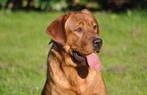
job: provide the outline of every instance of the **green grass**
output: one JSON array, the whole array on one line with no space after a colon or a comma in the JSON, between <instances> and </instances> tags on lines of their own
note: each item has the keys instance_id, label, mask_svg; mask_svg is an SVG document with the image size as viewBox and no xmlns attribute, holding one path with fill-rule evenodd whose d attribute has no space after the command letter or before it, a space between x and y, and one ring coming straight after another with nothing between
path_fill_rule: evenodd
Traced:
<instances>
[{"instance_id":1,"label":"green grass","mask_svg":"<svg viewBox=\"0 0 147 95\"><path fill-rule=\"evenodd\" d=\"M46 33L46 29L49 23L62 14L60 13L35 13L31 12L27 13L23 12L12 13L4 11L0 12L0 95L40 95L42 88L43 88L46 76L46 64L47 54L49 50L48 43L50 39ZM104 13L94 13L99 22L100 26L101 34L101 38L102 36L104 42L102 50L100 54L101 60L103 64L103 70L107 88L109 95L147 95L147 43L147 14L142 11L130 11L124 14Z\"/></svg>"}]
</instances>

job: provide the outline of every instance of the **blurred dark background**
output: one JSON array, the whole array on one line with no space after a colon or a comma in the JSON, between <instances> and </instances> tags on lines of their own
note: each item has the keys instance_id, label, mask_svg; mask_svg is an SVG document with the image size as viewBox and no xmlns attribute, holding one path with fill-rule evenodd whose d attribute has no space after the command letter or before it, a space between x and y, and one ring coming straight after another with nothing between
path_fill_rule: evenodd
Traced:
<instances>
[{"instance_id":1,"label":"blurred dark background","mask_svg":"<svg viewBox=\"0 0 147 95\"><path fill-rule=\"evenodd\" d=\"M108 11L121 12L125 11L129 9L146 9L147 7L147 0L1 0L0 3L0 9L8 9L14 11L20 10L31 11L59 11L76 10L80 10L84 8L86 8L92 11L99 11L103 10Z\"/></svg>"}]
</instances>

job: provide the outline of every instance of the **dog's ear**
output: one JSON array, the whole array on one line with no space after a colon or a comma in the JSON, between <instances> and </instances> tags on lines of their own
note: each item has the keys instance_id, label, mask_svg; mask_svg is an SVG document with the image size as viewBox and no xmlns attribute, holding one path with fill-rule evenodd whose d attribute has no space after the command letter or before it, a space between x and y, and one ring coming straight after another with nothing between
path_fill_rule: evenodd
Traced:
<instances>
[{"instance_id":1,"label":"dog's ear","mask_svg":"<svg viewBox=\"0 0 147 95\"><path fill-rule=\"evenodd\" d=\"M66 35L64 27L64 25L68 17L68 15L66 14L62 16L57 19L50 24L47 29L47 32L51 37L54 41L62 45L64 45L66 42Z\"/></svg>"}]
</instances>

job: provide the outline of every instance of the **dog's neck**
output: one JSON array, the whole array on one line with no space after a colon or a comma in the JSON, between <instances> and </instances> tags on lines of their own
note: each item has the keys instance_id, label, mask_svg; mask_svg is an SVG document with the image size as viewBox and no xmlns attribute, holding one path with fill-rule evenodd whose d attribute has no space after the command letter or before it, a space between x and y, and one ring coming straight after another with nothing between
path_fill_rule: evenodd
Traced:
<instances>
[{"instance_id":1,"label":"dog's neck","mask_svg":"<svg viewBox=\"0 0 147 95\"><path fill-rule=\"evenodd\" d=\"M60 51L64 51L66 53L72 57L70 58L74 61L72 62L79 63L76 65L87 65L87 61L85 56L83 56L79 53L73 50L70 51L72 52L67 52L63 47L63 46L59 44L54 41L49 42L52 43L52 49L54 49L60 52Z\"/></svg>"},{"instance_id":2,"label":"dog's neck","mask_svg":"<svg viewBox=\"0 0 147 95\"><path fill-rule=\"evenodd\" d=\"M77 71L77 72L81 78L86 78L88 74L89 66L88 67L87 62L86 57L85 57L81 55L77 52L75 51L70 52L72 53L66 52L66 51L63 46L53 41L52 40L52 45L51 49L55 50L56 51L62 55L63 53L69 56L70 58L73 62L73 66ZM63 60L63 59L64 58L60 59Z\"/></svg>"}]
</instances>

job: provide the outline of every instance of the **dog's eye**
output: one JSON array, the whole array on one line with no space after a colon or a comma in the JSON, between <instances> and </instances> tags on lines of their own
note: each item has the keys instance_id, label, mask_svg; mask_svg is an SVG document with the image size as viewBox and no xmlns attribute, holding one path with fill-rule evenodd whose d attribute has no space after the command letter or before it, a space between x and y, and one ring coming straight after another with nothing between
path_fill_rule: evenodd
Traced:
<instances>
[{"instance_id":1,"label":"dog's eye","mask_svg":"<svg viewBox=\"0 0 147 95\"><path fill-rule=\"evenodd\" d=\"M95 23L93 26L94 31L96 28L97 30L97 25Z\"/></svg>"},{"instance_id":2,"label":"dog's eye","mask_svg":"<svg viewBox=\"0 0 147 95\"><path fill-rule=\"evenodd\" d=\"M80 32L82 31L82 28L80 27L77 28L73 31Z\"/></svg>"}]
</instances>

